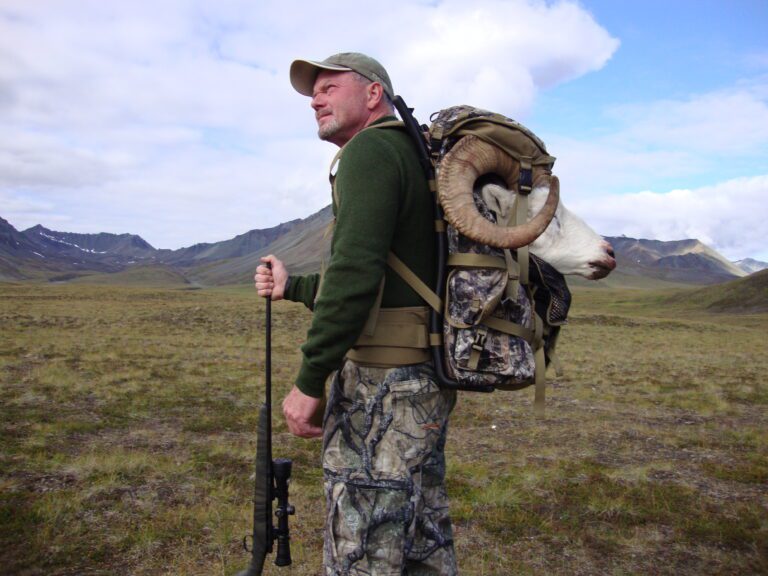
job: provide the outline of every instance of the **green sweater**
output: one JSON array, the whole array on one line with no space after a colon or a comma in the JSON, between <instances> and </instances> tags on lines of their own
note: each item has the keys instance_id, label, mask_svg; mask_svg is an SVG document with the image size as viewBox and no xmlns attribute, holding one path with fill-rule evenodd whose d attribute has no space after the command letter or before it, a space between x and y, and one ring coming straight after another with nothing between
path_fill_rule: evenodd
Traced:
<instances>
[{"instance_id":1,"label":"green sweater","mask_svg":"<svg viewBox=\"0 0 768 576\"><path fill-rule=\"evenodd\" d=\"M403 128L366 128L348 142L343 150L336 175L338 206L334 205L336 220L331 247L331 258L323 278L319 295L315 298L320 275L292 277L285 298L302 302L315 312L302 349L303 360L295 385L304 393L317 398L323 395L325 381L329 374L340 367L346 353L355 343L362 331L378 293L383 274L385 278L382 308L425 305L423 300L393 271L386 266L387 252L391 250L428 285L432 286L435 273L435 257L433 215L433 201L414 145ZM372 124L396 119L388 116Z\"/></svg>"}]
</instances>

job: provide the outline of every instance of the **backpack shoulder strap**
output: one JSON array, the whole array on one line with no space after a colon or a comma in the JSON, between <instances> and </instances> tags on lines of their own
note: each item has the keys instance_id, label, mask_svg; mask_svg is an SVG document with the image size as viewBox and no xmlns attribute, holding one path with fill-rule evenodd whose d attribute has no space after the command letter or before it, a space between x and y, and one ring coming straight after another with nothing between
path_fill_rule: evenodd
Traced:
<instances>
[{"instance_id":1,"label":"backpack shoulder strap","mask_svg":"<svg viewBox=\"0 0 768 576\"><path fill-rule=\"evenodd\" d=\"M335 177L338 164L341 160L346 144L345 144L336 153L330 165L329 172L329 179L332 189L333 203L335 208L338 208L339 199L335 183ZM397 120L391 120L368 126L364 130L370 129L389 128L405 128L405 124L401 121Z\"/></svg>"},{"instance_id":2,"label":"backpack shoulder strap","mask_svg":"<svg viewBox=\"0 0 768 576\"><path fill-rule=\"evenodd\" d=\"M363 334L370 337L375 331L384 290L385 279L382 277L377 296L369 315L363 330ZM329 180L331 184L334 215L339 205L340 199L336 185L336 171L341 160L345 146L342 146L335 155L331 163L329 171ZM397 120L391 120L371 125L364 129L396 128L405 128L405 124L401 121ZM335 218L333 224L335 224Z\"/></svg>"},{"instance_id":3,"label":"backpack shoulder strap","mask_svg":"<svg viewBox=\"0 0 768 576\"><path fill-rule=\"evenodd\" d=\"M368 126L366 129L371 128L405 128L404 122L397 120L392 120L388 121L382 122Z\"/></svg>"},{"instance_id":4,"label":"backpack shoulder strap","mask_svg":"<svg viewBox=\"0 0 768 576\"><path fill-rule=\"evenodd\" d=\"M432 290L400 259L390 250L387 256L387 264L424 300L436 311L441 312L443 303L436 293Z\"/></svg>"}]
</instances>

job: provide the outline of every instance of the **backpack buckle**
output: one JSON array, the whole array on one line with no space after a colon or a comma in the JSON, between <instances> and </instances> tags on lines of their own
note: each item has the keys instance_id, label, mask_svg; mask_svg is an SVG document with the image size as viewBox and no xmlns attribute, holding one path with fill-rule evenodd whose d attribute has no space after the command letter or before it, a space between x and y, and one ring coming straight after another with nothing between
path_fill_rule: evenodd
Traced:
<instances>
[{"instance_id":1,"label":"backpack buckle","mask_svg":"<svg viewBox=\"0 0 768 576\"><path fill-rule=\"evenodd\" d=\"M521 195L527 195L532 191L533 183L532 167L531 158L527 157L521 157L520 162L520 172L518 182L518 190Z\"/></svg>"},{"instance_id":2,"label":"backpack buckle","mask_svg":"<svg viewBox=\"0 0 768 576\"><path fill-rule=\"evenodd\" d=\"M468 368L471 370L477 370L480 362L481 354L486 344L488 329L484 326L479 326L475 335L471 348L470 356L468 360Z\"/></svg>"},{"instance_id":3,"label":"backpack buckle","mask_svg":"<svg viewBox=\"0 0 768 576\"><path fill-rule=\"evenodd\" d=\"M480 326L477 331L472 345L473 350L480 352L484 349L487 339L488 329L484 326Z\"/></svg>"}]
</instances>

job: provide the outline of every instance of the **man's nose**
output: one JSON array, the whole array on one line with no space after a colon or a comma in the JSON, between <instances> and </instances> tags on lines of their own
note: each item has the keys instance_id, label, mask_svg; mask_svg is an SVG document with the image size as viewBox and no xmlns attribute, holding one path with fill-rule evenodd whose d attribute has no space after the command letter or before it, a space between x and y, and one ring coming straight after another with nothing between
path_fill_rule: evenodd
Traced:
<instances>
[{"instance_id":1,"label":"man's nose","mask_svg":"<svg viewBox=\"0 0 768 576\"><path fill-rule=\"evenodd\" d=\"M320 94L317 94L312 96L311 103L311 107L316 111L323 106L323 103L322 98Z\"/></svg>"}]
</instances>

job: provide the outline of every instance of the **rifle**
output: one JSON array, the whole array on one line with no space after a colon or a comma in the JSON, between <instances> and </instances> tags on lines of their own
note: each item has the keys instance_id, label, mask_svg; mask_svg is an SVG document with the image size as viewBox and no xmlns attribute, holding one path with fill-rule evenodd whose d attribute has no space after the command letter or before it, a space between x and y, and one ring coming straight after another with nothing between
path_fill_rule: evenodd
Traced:
<instances>
[{"instance_id":1,"label":"rifle","mask_svg":"<svg viewBox=\"0 0 768 576\"><path fill-rule=\"evenodd\" d=\"M275 561L276 566L286 566L291 564L290 540L288 516L295 514L295 509L288 501L288 487L293 461L284 458L272 459L271 389L271 296L266 296L266 325L265 402L260 406L255 466L253 528L250 566L236 576L258 576L262 574L266 554L273 552L273 544L277 539L277 550ZM273 508L272 501L276 499L278 503L274 513L278 520L277 526L273 525ZM248 551L247 536L243 538L244 550ZM271 269L271 264L266 264Z\"/></svg>"}]
</instances>

